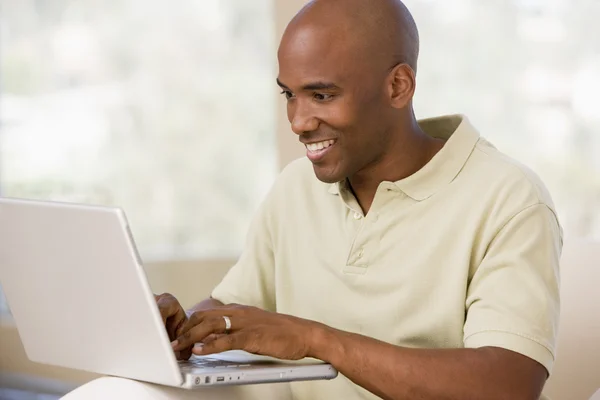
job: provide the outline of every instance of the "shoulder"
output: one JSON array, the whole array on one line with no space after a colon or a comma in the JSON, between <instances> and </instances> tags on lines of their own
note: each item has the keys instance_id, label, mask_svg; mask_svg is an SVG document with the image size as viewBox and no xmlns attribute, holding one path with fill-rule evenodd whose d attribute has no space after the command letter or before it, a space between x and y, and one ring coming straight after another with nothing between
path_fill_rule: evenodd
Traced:
<instances>
[{"instance_id":1,"label":"shoulder","mask_svg":"<svg viewBox=\"0 0 600 400\"><path fill-rule=\"evenodd\" d=\"M556 213L552 197L546 186L538 175L531 169L522 163L500 151L484 138L480 138L472 154L463 171L467 177L474 180L476 190L493 197L492 201L499 204L504 204L508 207L515 208L514 212L536 205L545 205L554 213Z\"/></svg>"}]
</instances>

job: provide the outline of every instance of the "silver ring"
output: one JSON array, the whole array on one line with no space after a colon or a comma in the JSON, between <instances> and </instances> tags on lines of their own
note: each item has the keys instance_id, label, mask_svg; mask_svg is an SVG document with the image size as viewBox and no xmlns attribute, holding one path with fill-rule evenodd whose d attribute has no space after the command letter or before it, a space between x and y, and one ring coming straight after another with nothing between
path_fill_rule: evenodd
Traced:
<instances>
[{"instance_id":1,"label":"silver ring","mask_svg":"<svg viewBox=\"0 0 600 400\"><path fill-rule=\"evenodd\" d=\"M228 334L231 328L231 321L229 317L227 316L223 316L223 318L225 322L225 334Z\"/></svg>"}]
</instances>

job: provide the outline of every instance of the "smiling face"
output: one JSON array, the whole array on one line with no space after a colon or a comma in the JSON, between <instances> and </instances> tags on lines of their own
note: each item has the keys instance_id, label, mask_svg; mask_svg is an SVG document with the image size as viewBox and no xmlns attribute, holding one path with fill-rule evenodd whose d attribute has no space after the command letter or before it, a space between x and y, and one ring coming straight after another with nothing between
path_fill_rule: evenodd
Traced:
<instances>
[{"instance_id":1,"label":"smiling face","mask_svg":"<svg viewBox=\"0 0 600 400\"><path fill-rule=\"evenodd\" d=\"M324 182L331 183L350 177L369 164L377 161L385 151L389 128L390 106L385 83L385 78L389 70L374 71L355 53L341 41L333 46L327 31L308 26L294 32L283 39L278 55L280 68L278 82L287 100L287 114L293 130L307 147L307 156L313 164L316 177Z\"/></svg>"},{"instance_id":2,"label":"smiling face","mask_svg":"<svg viewBox=\"0 0 600 400\"><path fill-rule=\"evenodd\" d=\"M404 135L414 118L411 101L414 90L416 62L418 51L418 36L411 15L399 0L373 0L367 3L363 0L313 0L294 18L285 31L278 51L279 71L277 82L287 100L287 114L293 130L307 149L307 156L313 164L317 178L324 182L331 183L347 179L353 180L372 179L398 161Z\"/></svg>"}]
</instances>

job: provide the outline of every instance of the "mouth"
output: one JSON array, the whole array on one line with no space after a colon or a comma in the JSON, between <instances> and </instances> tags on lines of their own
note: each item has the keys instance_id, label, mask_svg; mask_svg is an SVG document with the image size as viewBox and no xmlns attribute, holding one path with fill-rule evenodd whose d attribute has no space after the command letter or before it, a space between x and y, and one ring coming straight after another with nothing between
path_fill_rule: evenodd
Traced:
<instances>
[{"instance_id":1,"label":"mouth","mask_svg":"<svg viewBox=\"0 0 600 400\"><path fill-rule=\"evenodd\" d=\"M327 153L329 153L336 143L337 142L334 138L330 140L327 140L313 143L305 144L305 146L307 149L307 157L313 162L317 162L323 159Z\"/></svg>"}]
</instances>

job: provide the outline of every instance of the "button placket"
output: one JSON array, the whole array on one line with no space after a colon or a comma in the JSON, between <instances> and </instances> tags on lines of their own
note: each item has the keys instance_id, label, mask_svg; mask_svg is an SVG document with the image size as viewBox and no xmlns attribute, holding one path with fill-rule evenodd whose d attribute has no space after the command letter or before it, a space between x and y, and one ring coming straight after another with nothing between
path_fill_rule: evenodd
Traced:
<instances>
[{"instance_id":1,"label":"button placket","mask_svg":"<svg viewBox=\"0 0 600 400\"><path fill-rule=\"evenodd\" d=\"M365 225L367 218L359 211L355 208L348 206L348 214L350 225L353 226L353 234L351 240L349 251L344 268L344 273L358 274L364 274L365 267L361 265L361 259L364 253L363 247L364 245L363 241Z\"/></svg>"}]
</instances>

